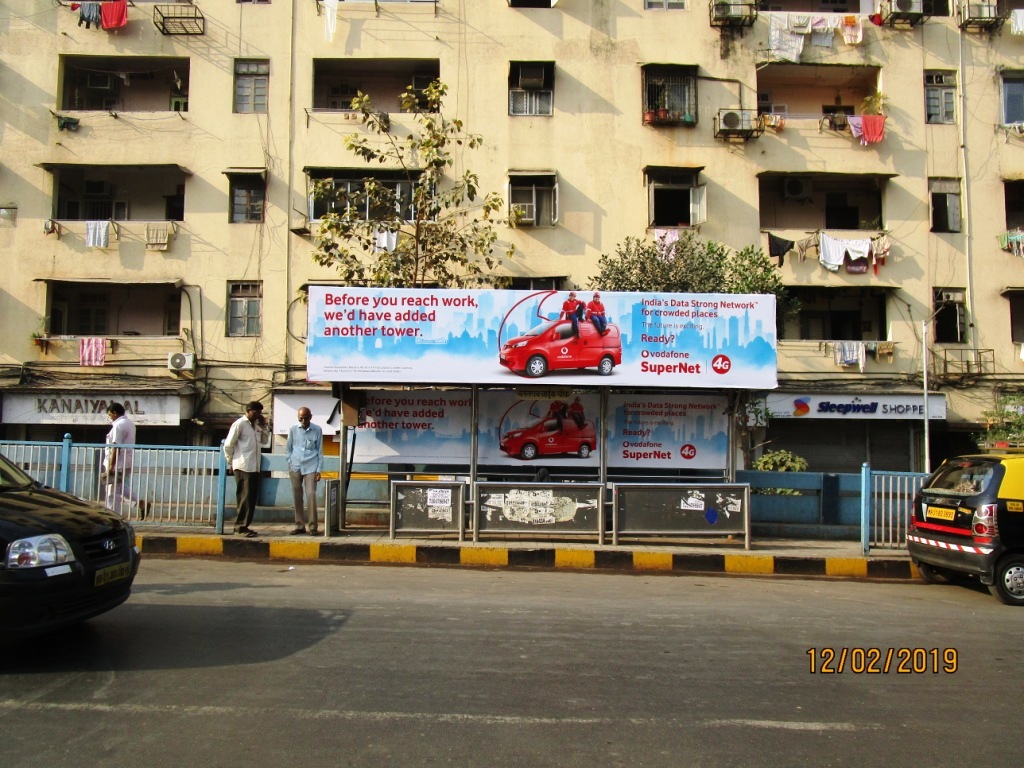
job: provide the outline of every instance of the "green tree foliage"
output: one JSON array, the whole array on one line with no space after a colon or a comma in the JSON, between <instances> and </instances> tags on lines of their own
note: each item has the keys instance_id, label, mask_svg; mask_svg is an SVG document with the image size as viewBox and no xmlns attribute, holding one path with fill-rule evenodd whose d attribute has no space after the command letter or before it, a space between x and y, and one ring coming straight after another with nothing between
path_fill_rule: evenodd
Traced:
<instances>
[{"instance_id":1,"label":"green tree foliage","mask_svg":"<svg viewBox=\"0 0 1024 768\"><path fill-rule=\"evenodd\" d=\"M466 169L461 176L449 176L457 152L481 147L482 137L464 132L461 120L445 118L442 109L447 86L436 80L421 92L409 87L401 94L402 110L418 127L410 131L393 129L388 114L375 110L369 96L360 92L350 105L359 112L367 133L345 137L345 146L368 165L394 173L411 188L411 209L400 200L394 185L374 178L370 170L357 190L339 190L330 182L317 182L313 195L331 203L331 210L322 216L315 238L314 262L335 268L346 283L393 287L421 287L431 285L450 287L503 283L490 274L499 262L496 225L515 222L502 217L505 203L497 193L481 194L477 175ZM382 238L394 245L393 251L378 245ZM510 258L514 249L509 245L504 254Z\"/></svg>"},{"instance_id":2,"label":"green tree foliage","mask_svg":"<svg viewBox=\"0 0 1024 768\"><path fill-rule=\"evenodd\" d=\"M593 283L594 288L607 291L648 292L772 294L776 297L777 321L799 308L797 301L789 295L774 264L759 248L748 246L737 252L719 243L699 240L693 231L684 231L674 243L662 238L655 242L628 237L612 255L601 255L599 262L599 272ZM755 404L746 390L734 390L730 395L736 430L746 466L751 466L754 449L754 430L763 425L762 419L754 418Z\"/></svg>"},{"instance_id":3,"label":"green tree foliage","mask_svg":"<svg viewBox=\"0 0 1024 768\"><path fill-rule=\"evenodd\" d=\"M766 452L752 463L752 468L759 471L772 471L783 472L787 471L802 472L807 470L808 464L804 458L783 449ZM787 488L766 488L756 491L763 495L800 495L798 490Z\"/></svg>"}]
</instances>

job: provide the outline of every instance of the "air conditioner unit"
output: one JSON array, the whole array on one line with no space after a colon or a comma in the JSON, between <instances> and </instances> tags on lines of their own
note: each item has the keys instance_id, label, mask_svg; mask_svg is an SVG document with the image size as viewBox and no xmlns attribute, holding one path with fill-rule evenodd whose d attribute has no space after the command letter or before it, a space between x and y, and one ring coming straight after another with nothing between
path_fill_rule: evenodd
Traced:
<instances>
[{"instance_id":1,"label":"air conditioner unit","mask_svg":"<svg viewBox=\"0 0 1024 768\"><path fill-rule=\"evenodd\" d=\"M545 81L545 68L543 64L519 64L519 87L523 89L538 89L543 88Z\"/></svg>"},{"instance_id":2,"label":"air conditioner unit","mask_svg":"<svg viewBox=\"0 0 1024 768\"><path fill-rule=\"evenodd\" d=\"M755 129L755 112L748 110L725 110L720 113L720 129L725 132L732 131L747 131Z\"/></svg>"},{"instance_id":3,"label":"air conditioner unit","mask_svg":"<svg viewBox=\"0 0 1024 768\"><path fill-rule=\"evenodd\" d=\"M965 292L958 290L942 290L939 297L941 302L946 303L964 303L965 299Z\"/></svg>"},{"instance_id":4,"label":"air conditioner unit","mask_svg":"<svg viewBox=\"0 0 1024 768\"><path fill-rule=\"evenodd\" d=\"M998 14L997 4L972 4L967 5L967 18L976 19L996 18Z\"/></svg>"},{"instance_id":5,"label":"air conditioner unit","mask_svg":"<svg viewBox=\"0 0 1024 768\"><path fill-rule=\"evenodd\" d=\"M713 8L714 16L717 19L732 18L738 18L748 15L748 5L741 3L715 2Z\"/></svg>"},{"instance_id":6,"label":"air conditioner unit","mask_svg":"<svg viewBox=\"0 0 1024 768\"><path fill-rule=\"evenodd\" d=\"M810 200L812 196L812 184L810 179L804 178L786 178L783 184L783 196L785 200L800 201Z\"/></svg>"},{"instance_id":7,"label":"air conditioner unit","mask_svg":"<svg viewBox=\"0 0 1024 768\"><path fill-rule=\"evenodd\" d=\"M912 14L924 14L923 0L895 0L895 7L898 12Z\"/></svg>"},{"instance_id":8,"label":"air conditioner unit","mask_svg":"<svg viewBox=\"0 0 1024 768\"><path fill-rule=\"evenodd\" d=\"M195 367L195 355L191 353L176 352L168 354L167 363L168 370L174 372L193 371Z\"/></svg>"}]
</instances>

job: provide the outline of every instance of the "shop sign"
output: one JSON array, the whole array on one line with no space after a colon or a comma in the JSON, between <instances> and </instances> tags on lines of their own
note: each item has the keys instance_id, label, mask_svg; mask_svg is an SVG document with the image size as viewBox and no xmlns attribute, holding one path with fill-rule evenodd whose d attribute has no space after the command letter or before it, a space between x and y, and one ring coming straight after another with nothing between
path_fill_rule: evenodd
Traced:
<instances>
[{"instance_id":1,"label":"shop sign","mask_svg":"<svg viewBox=\"0 0 1024 768\"><path fill-rule=\"evenodd\" d=\"M119 402L124 406L126 415L137 425L162 426L178 426L182 418L182 398L177 395L140 395L128 393L82 393L46 392L37 394L7 393L3 394L3 419L4 423L91 425L109 425L110 421L105 409L112 402Z\"/></svg>"},{"instance_id":2,"label":"shop sign","mask_svg":"<svg viewBox=\"0 0 1024 768\"><path fill-rule=\"evenodd\" d=\"M796 394L770 393L765 398L765 403L771 418L904 420L909 419L923 419L925 415L924 400L922 395L892 395ZM928 400L928 419L946 420L946 397L940 394L931 394Z\"/></svg>"}]
</instances>

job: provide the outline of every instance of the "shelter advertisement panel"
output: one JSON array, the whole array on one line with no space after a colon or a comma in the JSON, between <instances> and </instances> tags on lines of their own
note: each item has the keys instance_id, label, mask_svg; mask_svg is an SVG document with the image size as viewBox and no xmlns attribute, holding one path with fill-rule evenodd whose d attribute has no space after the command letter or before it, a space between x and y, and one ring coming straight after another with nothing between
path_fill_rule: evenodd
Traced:
<instances>
[{"instance_id":1,"label":"shelter advertisement panel","mask_svg":"<svg viewBox=\"0 0 1024 768\"><path fill-rule=\"evenodd\" d=\"M728 430L727 398L718 396L661 395L653 396L615 394L609 397L610 430L608 448L608 466L621 468L638 467L716 469L727 466Z\"/></svg>"},{"instance_id":2,"label":"shelter advertisement panel","mask_svg":"<svg viewBox=\"0 0 1024 768\"><path fill-rule=\"evenodd\" d=\"M778 385L774 295L604 293L580 292L572 302L568 292L441 289L405 289L310 286L307 365L309 380L357 383L516 384L526 379L561 385L601 384L619 386L773 389Z\"/></svg>"}]
</instances>

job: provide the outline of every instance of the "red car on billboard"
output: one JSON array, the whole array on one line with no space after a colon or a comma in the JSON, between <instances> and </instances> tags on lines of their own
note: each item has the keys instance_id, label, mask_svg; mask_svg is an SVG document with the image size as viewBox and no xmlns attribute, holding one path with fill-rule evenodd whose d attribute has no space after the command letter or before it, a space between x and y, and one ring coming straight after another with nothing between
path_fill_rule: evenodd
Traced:
<instances>
[{"instance_id":1,"label":"red car on billboard","mask_svg":"<svg viewBox=\"0 0 1024 768\"><path fill-rule=\"evenodd\" d=\"M622 355L620 331L617 325L609 324L605 335L601 335L590 321L579 320L579 337L574 336L571 320L555 320L540 324L522 335L508 340L500 351L500 364L512 371L533 378L539 378L554 370L596 368L600 375L609 375L615 366L621 364Z\"/></svg>"},{"instance_id":2,"label":"red car on billboard","mask_svg":"<svg viewBox=\"0 0 1024 768\"><path fill-rule=\"evenodd\" d=\"M572 418L552 418L543 419L528 427L513 430L502 436L499 445L501 450L511 456L516 456L525 460L531 460L541 455L564 454L574 454L580 458L588 458L597 445L596 432L593 423L588 420L579 424Z\"/></svg>"}]
</instances>

